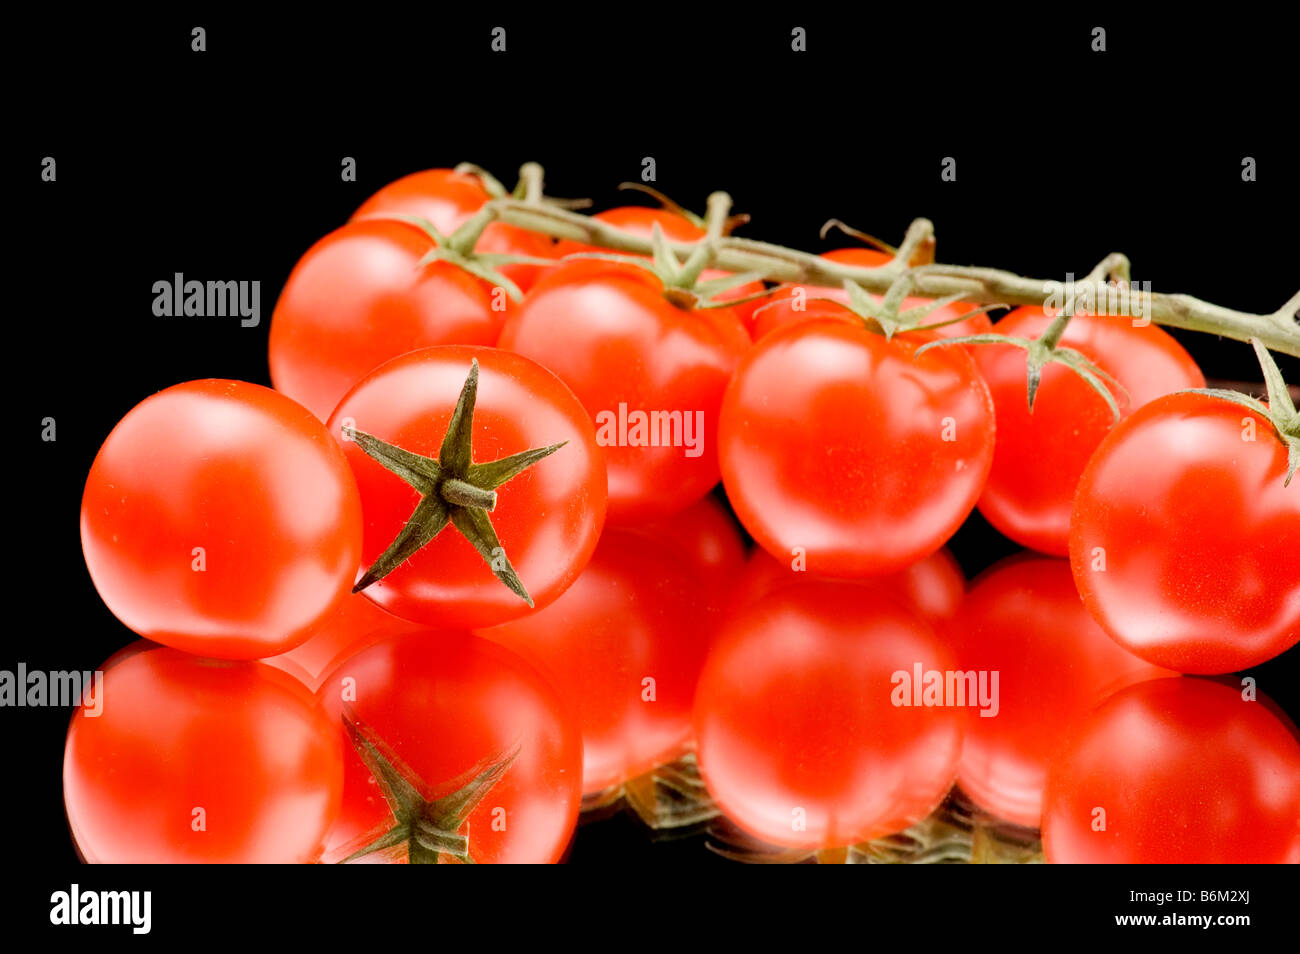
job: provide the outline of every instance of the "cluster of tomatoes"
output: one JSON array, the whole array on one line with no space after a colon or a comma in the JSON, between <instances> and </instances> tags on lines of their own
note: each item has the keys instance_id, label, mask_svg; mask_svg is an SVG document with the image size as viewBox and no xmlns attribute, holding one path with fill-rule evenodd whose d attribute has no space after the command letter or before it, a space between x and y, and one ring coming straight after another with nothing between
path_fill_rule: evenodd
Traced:
<instances>
[{"instance_id":1,"label":"cluster of tomatoes","mask_svg":"<svg viewBox=\"0 0 1300 954\"><path fill-rule=\"evenodd\" d=\"M491 194L477 175L433 169L391 183L307 252L289 277L272 317L268 357L274 389L226 379L182 383L143 400L109 434L89 473L80 517L85 560L104 603L143 640L106 663L103 715L72 720L64 763L70 828L87 861L553 862L564 855L583 803L690 751L719 810L761 841L807 850L850 845L902 830L931 812L956 783L985 810L1014 824L1041 828L1051 861L1300 860L1300 747L1286 718L1228 683L1172 676L1237 672L1286 651L1300 637L1300 489L1285 486L1288 447L1267 417L1205 393L1198 366L1168 333L1126 318L1075 316L1061 340L1102 369L1122 396L1122 419L1071 369L1048 364L1030 414L1023 351L1009 345L928 347L937 338L990 331L1034 338L1050 321L1041 309L1019 308L997 322L956 304L928 313L926 329L882 335L840 289L737 283L711 299L656 269L484 217ZM996 565L969 587L944 545L976 506L1005 535L1033 550ZM676 210L623 207L596 215L614 228L688 243L705 237L702 225ZM887 264L883 252L851 248L827 256L849 264Z\"/></svg>"}]
</instances>

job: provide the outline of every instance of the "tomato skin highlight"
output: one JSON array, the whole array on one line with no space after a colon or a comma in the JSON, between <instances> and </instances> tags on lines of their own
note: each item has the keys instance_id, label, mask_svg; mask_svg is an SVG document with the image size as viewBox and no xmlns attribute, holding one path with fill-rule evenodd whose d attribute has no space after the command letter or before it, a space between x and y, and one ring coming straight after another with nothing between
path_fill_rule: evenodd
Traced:
<instances>
[{"instance_id":1,"label":"tomato skin highlight","mask_svg":"<svg viewBox=\"0 0 1300 954\"><path fill-rule=\"evenodd\" d=\"M1150 662L1185 673L1210 674L1240 671L1264 662L1293 647L1300 638L1300 485L1284 486L1288 453L1266 418L1247 408L1208 394L1170 394L1146 405L1114 429L1099 446L1081 477L1072 510L1070 552L1075 583L1089 612L1120 645Z\"/></svg>"},{"instance_id":2,"label":"tomato skin highlight","mask_svg":"<svg viewBox=\"0 0 1300 954\"><path fill-rule=\"evenodd\" d=\"M952 668L947 650L930 626L879 587L834 581L812 581L778 589L733 618L706 660L696 693L695 720L699 767L709 791L724 813L746 832L771 843L804 849L840 847L899 831L929 814L945 796L954 778L960 748L961 710L951 707L894 706L894 673Z\"/></svg>"},{"instance_id":3,"label":"tomato skin highlight","mask_svg":"<svg viewBox=\"0 0 1300 954\"><path fill-rule=\"evenodd\" d=\"M1114 695L1077 727L1069 743L1051 765L1044 802L1043 841L1047 861L1055 863L1200 864L1300 863L1300 747L1293 727L1280 721L1263 700L1244 700L1239 689L1202 679L1182 678L1142 682ZM1098 807L1105 812L1103 831L1094 823Z\"/></svg>"},{"instance_id":4,"label":"tomato skin highlight","mask_svg":"<svg viewBox=\"0 0 1300 954\"><path fill-rule=\"evenodd\" d=\"M409 351L442 344L495 345L508 301L486 282L447 262L418 263L433 247L433 241L417 227L397 220L374 219L350 222L321 239L307 251L289 276L272 315L268 357L274 387L303 404L325 421L346 392L376 366Z\"/></svg>"},{"instance_id":5,"label":"tomato skin highlight","mask_svg":"<svg viewBox=\"0 0 1300 954\"><path fill-rule=\"evenodd\" d=\"M1033 829L1039 826L1048 764L1064 743L1067 728L1116 690L1140 680L1178 675L1150 664L1116 645L1088 614L1076 592L1068 561L1023 552L999 562L976 579L946 633L961 671L999 672L996 714L985 716L977 709L968 710L957 784L982 808L1005 820Z\"/></svg>"},{"instance_id":6,"label":"tomato skin highlight","mask_svg":"<svg viewBox=\"0 0 1300 954\"><path fill-rule=\"evenodd\" d=\"M316 860L340 808L343 782L343 753L336 728L305 688L288 676L258 662L209 660L141 641L102 666L104 706L98 717L86 717L79 708L72 717L64 756L64 799L74 839L85 861L92 863L304 863Z\"/></svg>"},{"instance_id":7,"label":"tomato skin highlight","mask_svg":"<svg viewBox=\"0 0 1300 954\"><path fill-rule=\"evenodd\" d=\"M575 708L584 739L583 792L598 792L638 776L680 755L690 739L694 689L708 644L705 590L669 547L645 534L612 528L605 532L588 566L569 589L550 606L520 620L478 631L478 635L505 646L536 666Z\"/></svg>"},{"instance_id":8,"label":"tomato skin highlight","mask_svg":"<svg viewBox=\"0 0 1300 954\"><path fill-rule=\"evenodd\" d=\"M369 197L352 216L351 221L390 217L397 215L415 216L429 220L443 235L448 236L477 212L492 197L477 176L448 169L431 169L409 174L388 184ZM555 256L555 244L547 235L499 222L491 222L484 230L475 245L475 252L549 258ZM524 292L528 291L548 266L525 264L505 264L497 269Z\"/></svg>"},{"instance_id":9,"label":"tomato skin highlight","mask_svg":"<svg viewBox=\"0 0 1300 954\"><path fill-rule=\"evenodd\" d=\"M430 632L389 636L340 661L324 679L317 695L338 726L347 704L351 717L363 721L426 787L425 796L449 795L468 773L514 748L518 753L509 768L472 812L463 831L469 835L469 852L477 863L553 863L561 858L574 829L581 796L582 734L560 697L534 669L500 646L461 632ZM392 825L393 814L363 761L349 745L344 761L343 802L339 820L330 833L323 860L338 861ZM356 858L359 863L403 863L407 859L401 847Z\"/></svg>"},{"instance_id":10,"label":"tomato skin highlight","mask_svg":"<svg viewBox=\"0 0 1300 954\"><path fill-rule=\"evenodd\" d=\"M784 327L762 339L743 359L724 397L720 418L719 451L726 493L743 525L766 550L784 561L800 547L807 557L806 571L819 576L860 577L899 571L942 547L971 511L984 485L993 452L994 429L992 401L969 356L959 349L933 349L916 358L914 351L931 337L917 332L892 339L837 321L817 320Z\"/></svg>"},{"instance_id":11,"label":"tomato skin highlight","mask_svg":"<svg viewBox=\"0 0 1300 954\"><path fill-rule=\"evenodd\" d=\"M519 355L491 348L445 346L408 353L375 369L343 398L328 424L353 470L365 512L363 562L369 567L404 527L420 499L418 492L341 435L344 422L413 453L436 458L471 363L477 358L481 371L473 427L473 455L476 462L490 461L532 448L567 441L565 446L498 489L498 504L490 516L501 545L539 608L553 601L573 581L591 557L605 519L605 479L603 458L586 411L561 381L544 368ZM469 628L498 624L530 613L529 606L500 582L473 546L451 527L446 529L399 567L361 592L392 614L423 625Z\"/></svg>"},{"instance_id":12,"label":"tomato skin highlight","mask_svg":"<svg viewBox=\"0 0 1300 954\"><path fill-rule=\"evenodd\" d=\"M239 660L279 654L304 641L338 606L353 582L361 551L361 508L351 471L323 426L304 408L271 389L243 382L209 379L180 384L153 395L131 410L114 428L99 451L87 477L81 508L81 540L87 567L98 592L115 616L141 637L201 655Z\"/></svg>"},{"instance_id":13,"label":"tomato skin highlight","mask_svg":"<svg viewBox=\"0 0 1300 954\"><path fill-rule=\"evenodd\" d=\"M612 524L627 525L663 518L701 499L718 482L717 419L723 392L739 359L751 343L738 317L727 308L684 310L666 301L659 279L634 266L601 261L577 260L562 265L543 278L507 320L498 347L526 356L551 370L574 391L597 428L608 469L609 520ZM630 427L625 442L619 428L620 404L630 413L681 412L681 432L652 447L633 441L650 438L649 431L638 437ZM697 418L703 427L691 435L699 454L689 457L684 426L688 420L694 430ZM672 437L681 437L680 446L671 445Z\"/></svg>"},{"instance_id":14,"label":"tomato skin highlight","mask_svg":"<svg viewBox=\"0 0 1300 954\"><path fill-rule=\"evenodd\" d=\"M1044 367L1032 414L1027 403L1025 350L1007 345L981 345L972 351L993 397L998 424L997 441L992 468L978 506L982 514L1004 535L1027 547L1058 556L1068 556L1069 518L1074 491L1088 459L1115 422L1105 401L1077 374L1055 363ZM1134 327L1130 317L1076 315L1069 321L1060 344L1081 352L1120 383L1123 390L1114 392L1124 417L1153 399L1180 389L1204 388L1206 380L1193 359L1172 336L1154 324ZM1039 308L1025 308L1014 309L993 327L997 333L1034 339L1044 333L1052 319Z\"/></svg>"}]
</instances>

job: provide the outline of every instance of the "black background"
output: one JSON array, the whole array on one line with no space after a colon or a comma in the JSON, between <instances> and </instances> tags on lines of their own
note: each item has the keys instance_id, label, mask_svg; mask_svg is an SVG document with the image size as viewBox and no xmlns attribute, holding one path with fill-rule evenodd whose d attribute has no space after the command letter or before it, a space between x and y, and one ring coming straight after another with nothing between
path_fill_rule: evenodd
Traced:
<instances>
[{"instance_id":1,"label":"black background","mask_svg":"<svg viewBox=\"0 0 1300 954\"><path fill-rule=\"evenodd\" d=\"M1104 17L917 14L892 20L877 10L834 16L698 18L680 10L608 8L450 20L446 11L357 22L357 10L284 22L193 13L140 21L52 17L14 25L8 52L17 68L5 161L19 216L9 244L7 344L12 385L8 509L11 619L0 668L93 669L133 637L98 600L80 557L77 506L90 460L115 422L146 395L186 379L227 376L268 384L266 338L276 294L297 258L380 186L408 172L473 160L511 185L522 161L542 162L550 195L591 197L599 209L629 201L614 189L654 156L660 189L699 211L709 191L724 188L753 220L740 234L817 251L849 242L818 240L819 225L834 216L895 242L917 214L936 222L940 261L996 266L1047 279L1083 274L1111 250L1129 255L1135 279L1246 311L1273 311L1300 286L1293 76L1286 75L1285 27L1254 11L1246 25L1180 13L1177 23ZM8 850L39 870L16 914L23 922L44 922L50 890L96 879L77 865L63 816L60 772L66 709L0 711L13 774L5 788ZM654 845L624 816L581 829L569 860L617 867L669 891L668 871L699 891L697 866L718 863L697 838ZM173 276L262 281L262 325L245 329L234 319L158 319L151 314L152 284ZM1176 331L1210 378L1259 378L1248 345ZM969 577L1014 548L974 515L951 544ZM1260 686L1295 716L1294 653L1259 670ZM1100 888L1064 903L1074 917L1108 913ZM985 879L946 876L947 889L968 898L990 890ZM140 873L100 882L163 888L174 875ZM809 28L808 53L789 52L790 26ZM1016 877L1017 891L1053 892L1048 879ZM1108 52L1090 52L1091 26L1108 28ZM489 51L489 30L507 27L508 53ZM207 53L190 51L190 27L207 27ZM58 182L40 181L42 157L57 158ZM957 182L940 182L940 160L957 158ZM1242 157L1258 160L1258 182L1241 182ZM340 181L342 157L356 158L358 182ZM40 441L42 418L57 419L58 442ZM1116 876L1111 883L1142 888L1146 878ZM171 919L187 909L173 897ZM1296 361L1282 369L1300 382Z\"/></svg>"}]
</instances>

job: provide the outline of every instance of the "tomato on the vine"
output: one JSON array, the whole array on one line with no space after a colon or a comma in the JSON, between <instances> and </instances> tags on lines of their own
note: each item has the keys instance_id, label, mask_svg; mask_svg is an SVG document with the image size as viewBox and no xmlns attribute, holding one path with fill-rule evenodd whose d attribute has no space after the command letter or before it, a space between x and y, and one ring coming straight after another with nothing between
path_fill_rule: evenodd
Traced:
<instances>
[{"instance_id":1,"label":"tomato on the vine","mask_svg":"<svg viewBox=\"0 0 1300 954\"><path fill-rule=\"evenodd\" d=\"M1294 646L1300 637L1300 486L1285 486L1289 451L1265 416L1231 401L1203 393L1177 393L1156 399L1119 424L1099 445L1080 479L1073 506L1069 544L1075 582L1086 606L1103 628L1124 647L1152 663L1187 673L1227 673L1258 665Z\"/></svg>"},{"instance_id":2,"label":"tomato on the vine","mask_svg":"<svg viewBox=\"0 0 1300 954\"><path fill-rule=\"evenodd\" d=\"M714 496L710 495L674 515L635 526L635 530L660 540L672 550L679 564L697 577L705 592L705 600L712 617L709 626L717 626L719 614L731 603L731 595L749 559L739 525L729 509Z\"/></svg>"},{"instance_id":3,"label":"tomato on the vine","mask_svg":"<svg viewBox=\"0 0 1300 954\"><path fill-rule=\"evenodd\" d=\"M863 327L836 321L816 320L780 328L757 343L743 359L726 392L720 415L719 448L722 474L728 497L747 530L765 549L782 560L802 551L809 573L841 577L869 576L900 570L941 548L971 511L984 485L993 452L994 424L992 402L970 356L961 349L938 347L917 356L919 346L936 338L925 332L903 333L890 340Z\"/></svg>"},{"instance_id":4,"label":"tomato on the vine","mask_svg":"<svg viewBox=\"0 0 1300 954\"><path fill-rule=\"evenodd\" d=\"M1133 682L1175 674L1145 662L1115 644L1087 613L1076 591L1067 560L1020 553L998 563L976 579L946 633L960 671L998 673L996 697L988 708L969 709L957 783L977 804L1001 818L1025 827L1038 828L1048 763L1064 743L1067 728L1113 692Z\"/></svg>"},{"instance_id":5,"label":"tomato on the vine","mask_svg":"<svg viewBox=\"0 0 1300 954\"><path fill-rule=\"evenodd\" d=\"M342 396L362 377L382 362L416 349L442 344L495 345L509 301L506 291L448 261L421 262L436 245L420 228L402 221L378 218L350 222L321 239L298 262L283 288L272 317L268 351L271 378L275 388L305 405L322 420L327 419Z\"/></svg>"},{"instance_id":6,"label":"tomato on the vine","mask_svg":"<svg viewBox=\"0 0 1300 954\"><path fill-rule=\"evenodd\" d=\"M325 839L340 810L343 785L343 752L337 729L305 688L283 673L261 663L207 659L141 641L103 665L102 712L76 709L69 728L63 766L64 798L71 830L83 859L91 863L304 863L318 860Z\"/></svg>"},{"instance_id":7,"label":"tomato on the vine","mask_svg":"<svg viewBox=\"0 0 1300 954\"><path fill-rule=\"evenodd\" d=\"M539 669L574 707L582 729L584 749L583 791L595 793L640 775L678 756L689 740L691 712L696 682L710 635L705 628L706 589L671 547L642 532L612 529L605 532L589 564L575 582L552 605L522 619L478 631L479 635L512 649Z\"/></svg>"},{"instance_id":8,"label":"tomato on the vine","mask_svg":"<svg viewBox=\"0 0 1300 954\"><path fill-rule=\"evenodd\" d=\"M902 830L927 815L942 801L954 778L960 747L961 709L922 703L921 686L909 685L916 671L944 673L952 668L947 649L928 624L877 584L812 581L778 589L732 618L706 660L696 694L695 725L700 773L719 808L744 831L771 843L808 850L846 846Z\"/></svg>"},{"instance_id":9,"label":"tomato on the vine","mask_svg":"<svg viewBox=\"0 0 1300 954\"><path fill-rule=\"evenodd\" d=\"M1209 864L1300 863L1300 748L1293 725L1284 724L1263 699L1247 698L1240 688L1191 677L1145 681L1117 693L1079 724L1049 769L1043 811L1043 846L1049 863Z\"/></svg>"},{"instance_id":10,"label":"tomato on the vine","mask_svg":"<svg viewBox=\"0 0 1300 954\"><path fill-rule=\"evenodd\" d=\"M346 740L342 810L328 840L323 860L369 863L551 863L560 859L574 830L581 796L583 737L559 694L530 666L500 646L464 633L448 631L397 635L384 638L343 659L325 678L317 694Z\"/></svg>"},{"instance_id":11,"label":"tomato on the vine","mask_svg":"<svg viewBox=\"0 0 1300 954\"><path fill-rule=\"evenodd\" d=\"M110 610L130 629L152 640L202 655L230 658L257 658L281 653L304 641L338 606L353 582L361 552L361 508L355 483L344 458L322 424L308 410L270 389L244 382L209 379L180 384L153 395L131 410L109 434L90 468L81 505L81 544L92 580Z\"/></svg>"},{"instance_id":12,"label":"tomato on the vine","mask_svg":"<svg viewBox=\"0 0 1300 954\"><path fill-rule=\"evenodd\" d=\"M1020 544L1052 555L1067 556L1071 501L1080 475L1094 450L1114 424L1114 415L1102 397L1074 371L1053 362L1044 367L1032 412L1027 397L1025 349L1010 345L990 344L973 348L976 361L993 397L998 426L993 464L978 508L994 527ZM1193 359L1172 336L1154 324L1135 326L1129 317L1073 315L1059 343L1080 352L1120 385L1112 389L1123 417L1161 395L1177 390L1204 387L1205 379ZM1033 339L1045 332L1052 319L1040 308L1016 308L996 323L994 332Z\"/></svg>"},{"instance_id":13,"label":"tomato on the vine","mask_svg":"<svg viewBox=\"0 0 1300 954\"><path fill-rule=\"evenodd\" d=\"M742 323L730 309L692 309L670 303L660 280L640 267L598 260L575 260L561 265L541 279L520 307L507 318L498 346L530 358L550 369L573 390L595 424L608 468L609 516L612 523L627 524L661 518L697 501L718 482L717 417L725 385L750 342Z\"/></svg>"},{"instance_id":14,"label":"tomato on the vine","mask_svg":"<svg viewBox=\"0 0 1300 954\"><path fill-rule=\"evenodd\" d=\"M469 628L505 622L551 602L575 579L595 548L605 513L605 468L590 420L579 401L555 375L519 354L488 348L445 346L411 352L375 368L342 399L329 422L329 429L342 446L355 475L364 512L363 560L369 569L357 586L393 615L421 623Z\"/></svg>"},{"instance_id":15,"label":"tomato on the vine","mask_svg":"<svg viewBox=\"0 0 1300 954\"><path fill-rule=\"evenodd\" d=\"M410 174L388 184L369 197L352 216L352 221L402 215L419 217L430 221L443 235L449 235L481 209L493 197L478 176L449 169L432 169ZM557 256L550 236L500 222L489 223L474 245L474 252L548 258ZM547 266L524 263L510 263L499 266L500 272L509 278L525 293L529 290Z\"/></svg>"}]
</instances>

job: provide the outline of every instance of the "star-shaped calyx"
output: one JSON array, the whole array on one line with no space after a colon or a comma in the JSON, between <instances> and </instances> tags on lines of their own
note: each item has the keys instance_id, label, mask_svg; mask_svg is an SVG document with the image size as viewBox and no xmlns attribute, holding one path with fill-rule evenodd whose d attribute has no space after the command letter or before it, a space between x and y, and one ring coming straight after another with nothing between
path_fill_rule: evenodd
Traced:
<instances>
[{"instance_id":1,"label":"star-shaped calyx","mask_svg":"<svg viewBox=\"0 0 1300 954\"><path fill-rule=\"evenodd\" d=\"M344 712L343 725L358 755L371 773L393 815L393 826L338 862L346 863L369 854L406 844L409 864L437 864L447 857L466 864L476 863L470 848L469 833L461 833L474 809L505 774L519 753L518 748L473 768L445 786L450 793L431 799L422 780L390 752L368 727L351 712Z\"/></svg>"},{"instance_id":2,"label":"star-shaped calyx","mask_svg":"<svg viewBox=\"0 0 1300 954\"><path fill-rule=\"evenodd\" d=\"M473 360L436 460L418 455L351 427L344 427L344 435L355 443L368 455L421 493L420 501L402 530L353 587L354 594L386 576L437 536L449 523L471 543L499 579L531 607L534 603L505 553L489 517L497 502L496 489L563 446L566 442L524 451L487 463L475 463L472 458L472 428L479 373L478 361Z\"/></svg>"}]
</instances>

